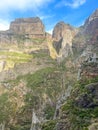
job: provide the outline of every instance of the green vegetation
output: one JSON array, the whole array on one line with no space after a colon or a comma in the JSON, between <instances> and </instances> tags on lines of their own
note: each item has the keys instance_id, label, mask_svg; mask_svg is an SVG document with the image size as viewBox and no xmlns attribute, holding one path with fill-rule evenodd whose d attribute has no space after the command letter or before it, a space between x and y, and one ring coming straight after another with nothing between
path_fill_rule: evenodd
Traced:
<instances>
[{"instance_id":1,"label":"green vegetation","mask_svg":"<svg viewBox=\"0 0 98 130\"><path fill-rule=\"evenodd\" d=\"M26 75L24 78L25 81L27 81L27 87L32 90L28 93L27 94L26 99L27 103L31 103L31 100L34 100L32 101L33 105L36 104L37 99L38 97L38 102L39 100L38 104L42 99L42 101L46 100L44 95L46 95L49 99L50 97L51 101L55 103L57 98L61 91L62 90L61 85L62 81L61 83L61 76L59 71L58 69L58 72L56 68L46 67L48 68L42 69L33 74ZM36 100L32 99L36 96L36 98L37 96Z\"/></svg>"},{"instance_id":2,"label":"green vegetation","mask_svg":"<svg viewBox=\"0 0 98 130\"><path fill-rule=\"evenodd\" d=\"M30 39L34 42L40 44L46 40L43 38L32 38L34 39Z\"/></svg>"},{"instance_id":3,"label":"green vegetation","mask_svg":"<svg viewBox=\"0 0 98 130\"><path fill-rule=\"evenodd\" d=\"M50 58L50 57L47 53L41 52L39 53L34 53L33 56L35 58Z\"/></svg>"},{"instance_id":4,"label":"green vegetation","mask_svg":"<svg viewBox=\"0 0 98 130\"><path fill-rule=\"evenodd\" d=\"M44 110L46 119L49 120L53 119L55 111L55 106L54 106L50 104L46 104L46 106Z\"/></svg>"},{"instance_id":5,"label":"green vegetation","mask_svg":"<svg viewBox=\"0 0 98 130\"><path fill-rule=\"evenodd\" d=\"M43 124L42 125L42 130L56 130L55 125L56 125L56 121L54 120L52 120L47 122Z\"/></svg>"},{"instance_id":6,"label":"green vegetation","mask_svg":"<svg viewBox=\"0 0 98 130\"><path fill-rule=\"evenodd\" d=\"M67 113L67 117L69 121L70 119L71 128L73 128L73 130L85 130L89 128L86 128L90 125L91 121L91 119L96 118L98 118L98 107L96 107L98 106L89 108L83 107L79 107L76 102L77 100L78 99L82 97L82 95L88 94L87 95L87 99L91 99L89 100L92 101L92 98L93 98L93 100L97 100L95 99L94 98L94 97L91 96L91 94L87 89L85 86L92 83L98 82L98 77L95 78L82 80L81 80L76 83L74 88L73 89L71 96L65 105L62 106L62 113L66 113L65 114ZM81 103L82 98L80 101ZM96 104L96 101L95 102Z\"/></svg>"},{"instance_id":7,"label":"green vegetation","mask_svg":"<svg viewBox=\"0 0 98 130\"><path fill-rule=\"evenodd\" d=\"M15 64L24 63L24 62L28 62L34 57L31 55L27 54L18 52L4 51L0 51L0 57L1 57L0 59L1 61L5 61L6 62L4 70L5 69L6 70L10 68L13 68Z\"/></svg>"},{"instance_id":8,"label":"green vegetation","mask_svg":"<svg viewBox=\"0 0 98 130\"><path fill-rule=\"evenodd\" d=\"M4 51L0 51L0 56L6 57L4 58L9 61L10 59L10 61L19 62L25 62L29 61L32 57L31 55L23 53L16 52Z\"/></svg>"},{"instance_id":9,"label":"green vegetation","mask_svg":"<svg viewBox=\"0 0 98 130\"><path fill-rule=\"evenodd\" d=\"M0 123L5 123L3 122L8 123L6 122L10 120L8 119L10 119L12 114L13 114L13 109L14 111L12 104L9 99L9 95L7 93L3 93L5 94L0 95Z\"/></svg>"},{"instance_id":10,"label":"green vegetation","mask_svg":"<svg viewBox=\"0 0 98 130\"><path fill-rule=\"evenodd\" d=\"M45 105L43 110L45 118L48 120L53 120L54 115L55 113L56 101L58 97L62 90L62 79L61 75L62 73L60 72L61 68L55 67L48 67L37 71L33 74L29 74L22 76L17 77L17 79L9 82L12 86L18 85L21 82L19 81L24 81L26 84L28 91L25 96L24 101L25 105L23 106L22 110L20 110L17 114L17 119L19 119L19 121L14 125L10 126L12 130L20 129L21 130L26 129L23 127L29 126L30 128L31 122L30 122L32 118L31 116L32 114L32 109L33 107L36 111L37 110L41 109L43 103ZM50 126L46 126L46 124L43 129L47 129L47 130L54 127L54 123L51 122L47 124ZM25 125L21 125L24 124L24 123L26 122L26 124ZM24 115L28 115L27 117ZM22 124L19 123L21 122Z\"/></svg>"}]
</instances>

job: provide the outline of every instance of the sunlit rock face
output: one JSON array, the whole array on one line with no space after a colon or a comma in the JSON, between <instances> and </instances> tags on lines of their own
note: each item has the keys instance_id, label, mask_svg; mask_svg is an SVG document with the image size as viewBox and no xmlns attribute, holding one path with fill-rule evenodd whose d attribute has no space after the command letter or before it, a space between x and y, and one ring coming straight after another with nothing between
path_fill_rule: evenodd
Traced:
<instances>
[{"instance_id":1,"label":"sunlit rock face","mask_svg":"<svg viewBox=\"0 0 98 130\"><path fill-rule=\"evenodd\" d=\"M9 44L13 44L15 45L21 43L25 43L27 42L31 44L31 41L33 44L32 38L37 38L35 39L41 38L41 39L45 38L45 29L44 25L40 19L39 17L34 17L30 18L22 18L14 19L16 20L11 22L9 30L5 31L0 31L0 45Z\"/></svg>"},{"instance_id":2,"label":"sunlit rock face","mask_svg":"<svg viewBox=\"0 0 98 130\"><path fill-rule=\"evenodd\" d=\"M45 34L44 26L41 20L39 19L41 18L35 17L33 18L23 18L15 19L15 21L11 22L10 27L10 31L15 34L24 34L28 36L28 35L32 37L37 37L35 36L40 37L44 37L45 35Z\"/></svg>"},{"instance_id":3,"label":"sunlit rock face","mask_svg":"<svg viewBox=\"0 0 98 130\"><path fill-rule=\"evenodd\" d=\"M77 34L78 30L68 24L66 24L63 22L59 22L59 24L58 22L54 28L52 38L53 36L54 42L54 47L55 47L58 54L58 59L62 58L60 59L62 59L66 57L68 57L68 55L73 54L72 49L72 41L75 35Z\"/></svg>"},{"instance_id":4,"label":"sunlit rock face","mask_svg":"<svg viewBox=\"0 0 98 130\"><path fill-rule=\"evenodd\" d=\"M69 30L72 32L74 32L74 28L68 24L66 24L63 22L59 22L59 24L58 22L54 28L52 37L58 41L63 38L66 33L68 33L68 29ZM69 39L68 40L69 42Z\"/></svg>"}]
</instances>

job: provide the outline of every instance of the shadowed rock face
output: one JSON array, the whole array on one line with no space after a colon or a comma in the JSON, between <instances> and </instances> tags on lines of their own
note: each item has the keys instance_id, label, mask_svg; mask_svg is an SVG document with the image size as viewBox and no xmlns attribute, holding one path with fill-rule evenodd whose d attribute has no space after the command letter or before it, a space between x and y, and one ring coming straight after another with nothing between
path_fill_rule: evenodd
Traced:
<instances>
[{"instance_id":1,"label":"shadowed rock face","mask_svg":"<svg viewBox=\"0 0 98 130\"><path fill-rule=\"evenodd\" d=\"M84 25L81 27L80 26L79 33L74 37L73 42L73 51L76 52L82 53L82 52L86 47L90 45L91 47L92 45L92 49L96 52L98 52L98 9L90 16L89 17L86 21Z\"/></svg>"},{"instance_id":2,"label":"shadowed rock face","mask_svg":"<svg viewBox=\"0 0 98 130\"><path fill-rule=\"evenodd\" d=\"M75 104L79 107L86 108L96 108L94 107L98 106L98 83L93 83L91 84L90 84L86 86L85 86L87 90L87 92L90 94L82 93L84 94L80 94L82 95L78 97L75 102L77 103Z\"/></svg>"},{"instance_id":3,"label":"shadowed rock face","mask_svg":"<svg viewBox=\"0 0 98 130\"><path fill-rule=\"evenodd\" d=\"M38 38L38 36L42 37L46 35L45 34L44 26L41 20L39 19L41 18L36 17L34 18L21 18L14 20L16 21L11 22L10 27L10 31L15 34L24 34L28 35L37 36Z\"/></svg>"},{"instance_id":4,"label":"shadowed rock face","mask_svg":"<svg viewBox=\"0 0 98 130\"><path fill-rule=\"evenodd\" d=\"M94 35L96 31L98 32L98 9L86 21L84 25L85 33L90 34L92 35L93 34ZM93 33L94 33L94 34Z\"/></svg>"},{"instance_id":5,"label":"shadowed rock face","mask_svg":"<svg viewBox=\"0 0 98 130\"><path fill-rule=\"evenodd\" d=\"M84 32L85 34L90 36L90 38L91 44L95 44L98 40L98 8L86 21L84 27Z\"/></svg>"}]
</instances>

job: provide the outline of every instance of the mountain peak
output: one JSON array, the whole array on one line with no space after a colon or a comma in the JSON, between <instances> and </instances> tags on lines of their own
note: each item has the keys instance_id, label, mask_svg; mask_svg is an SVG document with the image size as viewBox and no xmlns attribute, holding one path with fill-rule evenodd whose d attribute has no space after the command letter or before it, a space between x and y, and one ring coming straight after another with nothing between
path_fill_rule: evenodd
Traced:
<instances>
[{"instance_id":1,"label":"mountain peak","mask_svg":"<svg viewBox=\"0 0 98 130\"><path fill-rule=\"evenodd\" d=\"M57 23L54 28L52 37L57 40L60 41L58 40L62 39L63 35L68 32L66 31L68 30L73 31L75 29L69 24L65 23L62 21L61 21Z\"/></svg>"},{"instance_id":2,"label":"mountain peak","mask_svg":"<svg viewBox=\"0 0 98 130\"><path fill-rule=\"evenodd\" d=\"M31 17L29 18L18 18L11 22L10 27L10 31L14 33L15 34L26 34L34 36L37 36L37 38L39 34L40 37L44 37L45 36L45 32L44 28L45 28L43 23L42 22L39 17Z\"/></svg>"},{"instance_id":3,"label":"mountain peak","mask_svg":"<svg viewBox=\"0 0 98 130\"><path fill-rule=\"evenodd\" d=\"M98 10L97 8L94 12L94 14L93 12L91 16L90 14L90 17L88 19L89 22L97 18L98 18Z\"/></svg>"}]
</instances>

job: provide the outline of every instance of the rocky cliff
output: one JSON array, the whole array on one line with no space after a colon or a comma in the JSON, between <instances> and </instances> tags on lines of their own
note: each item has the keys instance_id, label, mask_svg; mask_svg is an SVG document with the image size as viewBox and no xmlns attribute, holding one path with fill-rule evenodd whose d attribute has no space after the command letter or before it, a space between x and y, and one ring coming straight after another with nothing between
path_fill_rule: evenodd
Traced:
<instances>
[{"instance_id":1,"label":"rocky cliff","mask_svg":"<svg viewBox=\"0 0 98 130\"><path fill-rule=\"evenodd\" d=\"M41 37L45 37L45 28L41 20L39 19L41 18L36 17L34 18L25 18L15 19L15 21L11 22L9 31L14 34L21 35L25 35L27 37L32 37L30 38L38 37L36 38Z\"/></svg>"},{"instance_id":2,"label":"rocky cliff","mask_svg":"<svg viewBox=\"0 0 98 130\"><path fill-rule=\"evenodd\" d=\"M95 35L95 34L98 30L98 9L96 9L94 13L90 16L89 17L86 21L84 25L84 27L85 33L93 35Z\"/></svg>"},{"instance_id":3,"label":"rocky cliff","mask_svg":"<svg viewBox=\"0 0 98 130\"><path fill-rule=\"evenodd\" d=\"M36 39L44 39L45 37L45 29L44 25L40 19L41 18L35 17L33 18L21 18L14 20L16 21L11 22L9 30L5 31L2 32L1 30L0 35L0 46L1 44L4 48L4 45L8 44L19 45L20 43L26 45L27 45L28 42L28 46L33 44L34 43L34 39L33 41L34 38L36 43Z\"/></svg>"},{"instance_id":4,"label":"rocky cliff","mask_svg":"<svg viewBox=\"0 0 98 130\"><path fill-rule=\"evenodd\" d=\"M73 40L73 51L75 52L82 53L83 49L84 51L86 47L91 46L92 46L92 48L96 53L98 50L98 9L96 10L95 11L95 12L89 16L89 17L85 22L85 23L81 28L80 26L79 32L75 37Z\"/></svg>"},{"instance_id":5,"label":"rocky cliff","mask_svg":"<svg viewBox=\"0 0 98 130\"><path fill-rule=\"evenodd\" d=\"M68 57L66 56L71 55L73 54L72 49L72 41L75 35L76 35L78 31L79 30L73 27L68 24L66 24L63 22L59 22L59 24L58 22L54 28L52 36L54 40L53 44L56 49L56 50L58 54L58 58L57 56L58 60L60 59L64 59L64 57Z\"/></svg>"}]
</instances>

